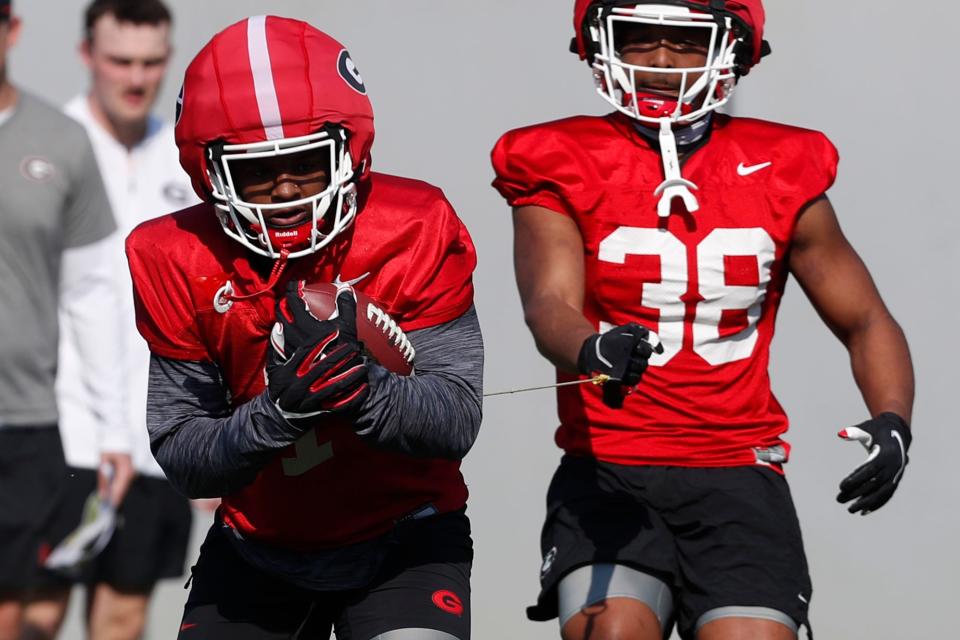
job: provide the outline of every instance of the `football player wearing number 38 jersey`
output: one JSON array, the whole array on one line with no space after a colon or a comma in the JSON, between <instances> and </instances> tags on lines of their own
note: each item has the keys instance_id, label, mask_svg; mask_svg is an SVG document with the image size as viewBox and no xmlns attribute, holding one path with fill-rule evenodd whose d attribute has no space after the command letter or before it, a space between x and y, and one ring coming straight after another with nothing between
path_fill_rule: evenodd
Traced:
<instances>
[{"instance_id":1,"label":"football player wearing number 38 jersey","mask_svg":"<svg viewBox=\"0 0 960 640\"><path fill-rule=\"evenodd\" d=\"M669 636L675 622L683 639L793 639L806 626L811 587L797 519L782 469L789 456L786 415L772 394L767 370L775 317L787 278L792 274L850 354L853 371L871 418L840 433L870 450L868 460L841 483L838 499L864 515L884 505L897 487L907 461L913 393L912 365L904 335L885 307L866 268L842 234L826 192L835 179L838 155L820 132L717 113L739 82L770 50L763 38L764 10L760 0L576 0L572 49L592 68L598 92L614 108L610 116L570 118L511 131L494 148L495 186L514 209L517 277L526 318L541 353L557 366L561 382L606 376L604 385L565 386L558 394L560 425L555 440L566 452L549 490L542 544L541 596L527 614L536 621L559 617L565 640L625 638L651 640Z\"/></svg>"},{"instance_id":2,"label":"football player wearing number 38 jersey","mask_svg":"<svg viewBox=\"0 0 960 640\"><path fill-rule=\"evenodd\" d=\"M460 461L474 441L481 419L482 342L473 301L474 248L468 233L439 189L420 182L370 171L373 114L362 77L344 46L304 22L272 16L246 18L215 35L188 66L180 96L175 134L182 163L204 203L140 225L126 241L134 285L138 328L152 350L147 420L154 454L175 487L191 497L222 497L222 505L200 553L180 630L181 639L327 638L333 629L339 638L398 640L468 640L470 632L470 576L472 549ZM413 375L398 375L369 356L358 338L357 291L377 302L376 318L413 361ZM310 309L301 283L337 283L333 310Z\"/></svg>"}]
</instances>

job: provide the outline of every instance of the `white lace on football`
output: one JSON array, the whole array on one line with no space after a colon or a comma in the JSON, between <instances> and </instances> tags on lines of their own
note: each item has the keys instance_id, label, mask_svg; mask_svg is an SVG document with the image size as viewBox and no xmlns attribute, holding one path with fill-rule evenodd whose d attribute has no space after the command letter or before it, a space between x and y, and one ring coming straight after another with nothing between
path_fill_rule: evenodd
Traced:
<instances>
[{"instance_id":1,"label":"white lace on football","mask_svg":"<svg viewBox=\"0 0 960 640\"><path fill-rule=\"evenodd\" d=\"M374 326L381 330L393 343L400 351L407 362L412 363L415 356L415 349L407 337L397 323L388 314L371 303L367 304L367 319L374 322Z\"/></svg>"}]
</instances>

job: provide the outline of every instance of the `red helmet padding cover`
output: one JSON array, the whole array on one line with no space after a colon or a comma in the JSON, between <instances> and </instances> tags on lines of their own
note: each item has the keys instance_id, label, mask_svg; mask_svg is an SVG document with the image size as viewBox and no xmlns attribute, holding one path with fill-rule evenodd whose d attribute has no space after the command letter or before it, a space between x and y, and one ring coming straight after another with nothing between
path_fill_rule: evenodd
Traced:
<instances>
[{"instance_id":1,"label":"red helmet padding cover","mask_svg":"<svg viewBox=\"0 0 960 640\"><path fill-rule=\"evenodd\" d=\"M275 16L267 16L265 29L272 77L282 122L264 122L258 104L248 41L248 19L238 22L215 35L196 56L185 72L180 108L175 133L182 166L192 179L194 188L202 199L210 199L211 187L206 168L206 147L213 142L237 144L267 141L265 126L282 125L284 138L297 137L317 132L325 123L338 124L348 130L350 151L355 168L362 166L364 174L369 171L369 157L374 135L373 112L368 96L350 85L340 72L340 57L345 48L334 39L304 22Z\"/></svg>"}]
</instances>

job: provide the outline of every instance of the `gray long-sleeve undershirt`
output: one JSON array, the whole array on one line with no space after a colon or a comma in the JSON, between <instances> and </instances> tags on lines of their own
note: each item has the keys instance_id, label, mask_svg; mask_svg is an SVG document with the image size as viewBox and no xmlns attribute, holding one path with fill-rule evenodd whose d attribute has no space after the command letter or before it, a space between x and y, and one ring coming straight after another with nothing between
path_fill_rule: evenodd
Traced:
<instances>
[{"instance_id":1,"label":"gray long-sleeve undershirt","mask_svg":"<svg viewBox=\"0 0 960 640\"><path fill-rule=\"evenodd\" d=\"M265 391L241 406L230 407L229 392L216 364L175 360L152 355L150 368L147 419L153 453L174 487L191 498L227 496L248 485L278 451L295 442L305 431L285 421ZM423 457L463 458L475 440L482 416L483 343L476 312L472 307L460 317L444 324L408 333L408 337L416 350L415 376L397 376L371 361L369 369L370 393L354 422L358 434L372 445Z\"/></svg>"}]
</instances>

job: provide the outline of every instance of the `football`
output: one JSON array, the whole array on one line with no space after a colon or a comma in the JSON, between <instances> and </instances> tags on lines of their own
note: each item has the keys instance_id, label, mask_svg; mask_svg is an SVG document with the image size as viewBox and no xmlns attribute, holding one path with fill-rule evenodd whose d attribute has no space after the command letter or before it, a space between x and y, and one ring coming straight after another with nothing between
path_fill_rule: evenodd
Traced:
<instances>
[{"instance_id":1,"label":"football","mask_svg":"<svg viewBox=\"0 0 960 640\"><path fill-rule=\"evenodd\" d=\"M385 312L380 304L363 293L354 289L357 301L356 323L358 338L364 346L365 354L392 372L402 375L412 374L415 350L396 322ZM302 296L310 312L315 318L328 319L335 309L338 286L332 283L309 283L302 286Z\"/></svg>"}]
</instances>

